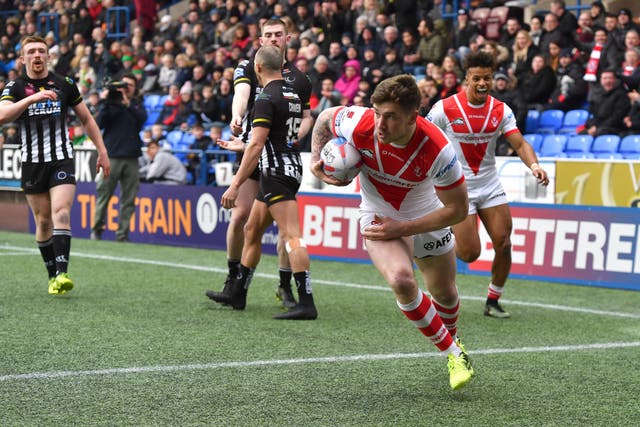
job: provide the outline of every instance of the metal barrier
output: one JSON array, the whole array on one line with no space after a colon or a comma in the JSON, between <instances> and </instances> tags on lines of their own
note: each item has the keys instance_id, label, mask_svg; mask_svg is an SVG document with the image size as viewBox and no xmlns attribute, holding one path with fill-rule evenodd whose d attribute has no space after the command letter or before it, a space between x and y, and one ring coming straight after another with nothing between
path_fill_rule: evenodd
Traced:
<instances>
[{"instance_id":1,"label":"metal barrier","mask_svg":"<svg viewBox=\"0 0 640 427\"><path fill-rule=\"evenodd\" d=\"M112 39L120 39L129 37L130 23L130 11L128 7L120 6L106 9L106 37Z\"/></svg>"},{"instance_id":2,"label":"metal barrier","mask_svg":"<svg viewBox=\"0 0 640 427\"><path fill-rule=\"evenodd\" d=\"M53 12L55 13L39 13L37 20L37 31L44 36L50 32L53 32L56 42L59 42L59 26L60 14Z\"/></svg>"}]
</instances>

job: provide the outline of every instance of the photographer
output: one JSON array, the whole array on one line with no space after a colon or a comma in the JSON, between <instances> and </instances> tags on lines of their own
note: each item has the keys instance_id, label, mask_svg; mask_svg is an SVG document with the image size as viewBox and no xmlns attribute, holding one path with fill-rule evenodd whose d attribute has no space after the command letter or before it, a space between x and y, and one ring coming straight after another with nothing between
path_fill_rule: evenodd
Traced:
<instances>
[{"instance_id":1,"label":"photographer","mask_svg":"<svg viewBox=\"0 0 640 427\"><path fill-rule=\"evenodd\" d=\"M100 240L105 224L106 213L109 201L115 190L118 183L120 183L120 208L116 241L128 241L129 226L131 217L135 210L135 198L139 188L138 159L142 154L141 148L142 144L139 134L147 118L146 110L139 96L136 85L137 81L133 74L125 74L120 81L109 83L101 94L102 103L97 118L98 125L103 131L103 137L111 162L111 175L107 177L100 176L96 185L97 199L91 236L92 240Z\"/></svg>"}]
</instances>

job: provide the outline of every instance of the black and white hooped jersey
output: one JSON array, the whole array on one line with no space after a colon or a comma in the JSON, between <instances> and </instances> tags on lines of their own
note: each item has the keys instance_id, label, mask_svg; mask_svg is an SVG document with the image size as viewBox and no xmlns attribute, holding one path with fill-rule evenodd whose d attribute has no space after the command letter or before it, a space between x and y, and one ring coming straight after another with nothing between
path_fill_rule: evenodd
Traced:
<instances>
[{"instance_id":1,"label":"black and white hooped jersey","mask_svg":"<svg viewBox=\"0 0 640 427\"><path fill-rule=\"evenodd\" d=\"M21 161L28 163L41 163L69 159L73 159L72 141L68 138L67 121L68 108L78 105L83 100L75 83L71 78L50 72L46 78L34 80L27 77L22 77L7 83L0 97L0 101L7 101L17 102L39 91L46 90L51 90L57 93L57 99L44 101L31 104L16 121L18 125L18 134L21 145Z\"/></svg>"},{"instance_id":2,"label":"black and white hooped jersey","mask_svg":"<svg viewBox=\"0 0 640 427\"><path fill-rule=\"evenodd\" d=\"M251 85L251 90L246 112L243 121L243 130L240 136L243 142L250 142L250 137L252 120L251 115L256 97L261 93L263 89L258 83L254 68L254 59L241 61L236 68L234 72L234 87L239 84L245 83ZM312 89L311 83L307 75L302 72L291 63L287 61L283 66L282 71L282 75L286 83L294 89L301 99L304 111L311 108L309 103Z\"/></svg>"},{"instance_id":3,"label":"black and white hooped jersey","mask_svg":"<svg viewBox=\"0 0 640 427\"><path fill-rule=\"evenodd\" d=\"M283 80L275 80L268 83L266 87L257 95L252 116L252 127L265 127L269 128L268 138L262 151L259 163L260 173L267 176L282 175L291 177L301 181L302 173L302 163L300 157L300 148L296 141L303 114L303 105L299 96L292 87Z\"/></svg>"}]
</instances>

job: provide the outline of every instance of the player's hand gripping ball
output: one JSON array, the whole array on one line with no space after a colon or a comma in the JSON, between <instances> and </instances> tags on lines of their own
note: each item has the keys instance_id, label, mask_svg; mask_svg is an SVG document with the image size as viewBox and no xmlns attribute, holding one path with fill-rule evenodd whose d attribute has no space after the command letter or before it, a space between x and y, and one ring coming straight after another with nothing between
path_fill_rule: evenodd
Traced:
<instances>
[{"instance_id":1,"label":"player's hand gripping ball","mask_svg":"<svg viewBox=\"0 0 640 427\"><path fill-rule=\"evenodd\" d=\"M341 181L351 181L359 174L362 163L362 159L360 154L353 144L343 138L338 137L332 139L326 143L321 152L321 159L323 162L323 169L325 174L333 177Z\"/></svg>"}]
</instances>

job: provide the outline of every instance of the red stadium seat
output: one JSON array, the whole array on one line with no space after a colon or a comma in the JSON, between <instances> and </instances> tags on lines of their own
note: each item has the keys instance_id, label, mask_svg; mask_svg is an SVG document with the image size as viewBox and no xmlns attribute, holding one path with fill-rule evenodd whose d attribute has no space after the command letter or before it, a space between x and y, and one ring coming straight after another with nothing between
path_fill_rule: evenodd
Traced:
<instances>
[{"instance_id":1,"label":"red stadium seat","mask_svg":"<svg viewBox=\"0 0 640 427\"><path fill-rule=\"evenodd\" d=\"M509 15L509 7L505 6L500 6L492 8L486 22L485 33L485 38L493 40L499 40L503 27L506 23L507 19Z\"/></svg>"},{"instance_id":2,"label":"red stadium seat","mask_svg":"<svg viewBox=\"0 0 640 427\"><path fill-rule=\"evenodd\" d=\"M470 15L471 18L476 24L480 33L483 34L486 27L487 22L491 9L487 7L480 7L473 10Z\"/></svg>"}]
</instances>

